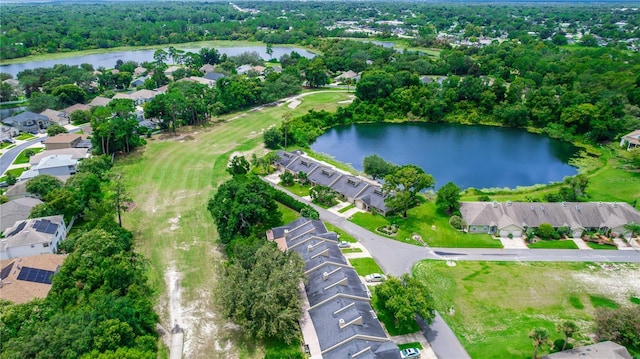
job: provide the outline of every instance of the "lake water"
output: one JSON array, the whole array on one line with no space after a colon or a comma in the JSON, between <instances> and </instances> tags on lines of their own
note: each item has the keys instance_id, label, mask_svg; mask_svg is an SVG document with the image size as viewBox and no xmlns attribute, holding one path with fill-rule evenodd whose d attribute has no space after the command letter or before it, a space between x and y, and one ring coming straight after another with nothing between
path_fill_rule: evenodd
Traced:
<instances>
[{"instance_id":1,"label":"lake water","mask_svg":"<svg viewBox=\"0 0 640 359\"><path fill-rule=\"evenodd\" d=\"M79 65L85 63L91 64L96 68L100 67L113 68L118 60L129 61L134 61L140 63L147 61L154 61L153 56L155 49L141 50L115 51L106 53L75 56L60 59L36 61L16 64L0 65L0 72L11 74L15 78L18 73L26 69L31 69L41 67L52 67L56 64ZM240 46L236 47L215 47L219 52L228 56L234 56L246 52L257 52L263 59L267 60L270 58L266 51L266 46ZM290 54L293 50L304 57L311 58L315 56L315 54L304 49L292 47L274 46L273 48L272 58L278 59L285 54ZM201 47L195 48L177 48L186 52L198 52Z\"/></svg>"},{"instance_id":2,"label":"lake water","mask_svg":"<svg viewBox=\"0 0 640 359\"><path fill-rule=\"evenodd\" d=\"M471 126L450 124L402 123L379 123L377 124L359 124L331 128L311 145L311 150L328 154L342 162L351 164L355 168L361 171L363 158L374 153L395 164L415 164L434 176L437 188L450 181L462 188L483 188L527 186L562 181L564 177L577 174L577 169L567 164L569 159L577 155L579 149L572 144L552 139L546 136L529 133L524 130L486 126Z\"/></svg>"}]
</instances>

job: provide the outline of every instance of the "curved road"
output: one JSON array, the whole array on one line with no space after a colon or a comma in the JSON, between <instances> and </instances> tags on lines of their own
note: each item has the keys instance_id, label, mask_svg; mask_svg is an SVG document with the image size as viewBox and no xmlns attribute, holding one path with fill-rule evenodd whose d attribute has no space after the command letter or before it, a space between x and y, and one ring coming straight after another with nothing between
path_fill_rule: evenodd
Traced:
<instances>
[{"instance_id":1,"label":"curved road","mask_svg":"<svg viewBox=\"0 0 640 359\"><path fill-rule=\"evenodd\" d=\"M420 247L391 239L378 235L333 213L321 208L294 194L285 190L290 195L299 201L309 204L319 212L321 220L332 224L344 230L364 245L385 273L398 276L404 273L411 273L413 265L421 260L428 259L442 260L505 261L542 261L565 262L633 262L640 263L640 251L634 250L620 250L616 251L602 250L534 249L458 248L440 248ZM437 311L433 324L419 323L434 352L439 358L452 359L461 359L470 358L468 354L455 335ZM280 190L284 189L265 179L265 181Z\"/></svg>"}]
</instances>

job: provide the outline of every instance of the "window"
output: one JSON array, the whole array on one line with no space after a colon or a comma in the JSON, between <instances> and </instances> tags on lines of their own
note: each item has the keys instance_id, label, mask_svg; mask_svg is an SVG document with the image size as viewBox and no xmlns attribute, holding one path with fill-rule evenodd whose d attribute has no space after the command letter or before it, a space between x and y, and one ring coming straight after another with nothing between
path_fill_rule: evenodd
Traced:
<instances>
[{"instance_id":1,"label":"window","mask_svg":"<svg viewBox=\"0 0 640 359\"><path fill-rule=\"evenodd\" d=\"M374 193L379 195L383 195L383 193L381 188L376 188L374 191Z\"/></svg>"}]
</instances>

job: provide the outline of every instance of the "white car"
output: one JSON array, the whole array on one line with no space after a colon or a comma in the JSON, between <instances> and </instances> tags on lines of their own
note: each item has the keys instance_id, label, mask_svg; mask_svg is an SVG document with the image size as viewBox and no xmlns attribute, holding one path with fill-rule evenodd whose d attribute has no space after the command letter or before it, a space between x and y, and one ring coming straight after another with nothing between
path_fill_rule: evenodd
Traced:
<instances>
[{"instance_id":1,"label":"white car","mask_svg":"<svg viewBox=\"0 0 640 359\"><path fill-rule=\"evenodd\" d=\"M365 280L368 282L381 282L386 280L387 279L385 275L378 273L374 273L365 276Z\"/></svg>"},{"instance_id":2,"label":"white car","mask_svg":"<svg viewBox=\"0 0 640 359\"><path fill-rule=\"evenodd\" d=\"M420 358L420 350L417 348L407 348L400 351L401 357L403 359L409 359Z\"/></svg>"},{"instance_id":3,"label":"white car","mask_svg":"<svg viewBox=\"0 0 640 359\"><path fill-rule=\"evenodd\" d=\"M349 242L345 241L342 241L338 243L338 247L341 248L350 248L351 244Z\"/></svg>"}]
</instances>

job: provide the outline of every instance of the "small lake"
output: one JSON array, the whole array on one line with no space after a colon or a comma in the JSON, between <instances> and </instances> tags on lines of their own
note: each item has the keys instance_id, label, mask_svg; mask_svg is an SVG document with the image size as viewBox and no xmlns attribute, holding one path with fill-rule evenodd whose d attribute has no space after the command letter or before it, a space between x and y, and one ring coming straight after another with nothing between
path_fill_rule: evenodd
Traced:
<instances>
[{"instance_id":1,"label":"small lake","mask_svg":"<svg viewBox=\"0 0 640 359\"><path fill-rule=\"evenodd\" d=\"M154 61L153 56L156 49L141 50L116 51L98 54L81 55L64 58L49 60L34 61L16 64L0 65L0 72L11 74L15 78L18 73L26 69L30 69L42 67L48 68L52 67L56 64L79 65L85 63L91 64L97 69L98 67L113 68L118 60L129 61L134 61L140 63L147 61ZM263 59L267 60L270 58L266 51L266 46L239 46L237 47L214 47L222 54L227 54L227 56L234 56L246 52L257 52ZM278 59L285 54L290 54L293 50L304 57L311 58L316 55L308 50L293 47L275 46L273 48L272 58ZM183 48L175 47L186 52L197 52L203 47L191 48Z\"/></svg>"},{"instance_id":2,"label":"small lake","mask_svg":"<svg viewBox=\"0 0 640 359\"><path fill-rule=\"evenodd\" d=\"M403 123L379 123L375 124L358 124L331 128L310 146L313 151L329 154L339 161L350 164L358 170L362 171L362 160L368 155L377 154L386 160L399 165L414 164L435 177L436 189L450 181L462 188L512 188L561 181L566 177L577 174L577 169L569 165L568 161L578 154L579 149L569 143L555 140L543 135L529 133L524 130L487 126L472 126L451 124Z\"/></svg>"}]
</instances>

